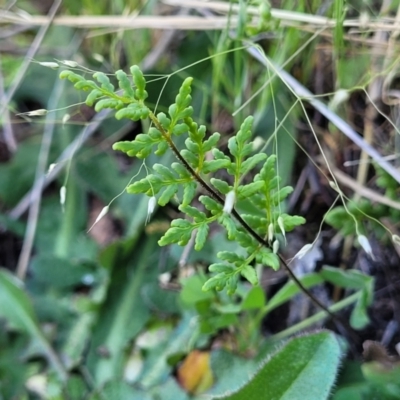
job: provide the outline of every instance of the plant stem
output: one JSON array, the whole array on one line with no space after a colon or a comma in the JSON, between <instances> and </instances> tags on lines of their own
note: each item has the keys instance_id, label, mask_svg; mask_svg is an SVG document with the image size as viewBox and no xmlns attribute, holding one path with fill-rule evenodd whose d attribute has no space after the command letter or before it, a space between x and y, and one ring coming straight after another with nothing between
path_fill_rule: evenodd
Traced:
<instances>
[{"instance_id":1,"label":"plant stem","mask_svg":"<svg viewBox=\"0 0 400 400\"><path fill-rule=\"evenodd\" d=\"M176 157L194 178L211 196L215 200L223 206L225 202L223 198L211 187L205 182L202 178L190 165L182 156L169 135L164 129L154 114L150 112L149 117L156 127L161 133ZM296 284L304 294L305 294L319 307L336 320L341 320L336 316L315 297L299 280L280 254L277 254L284 268L290 277ZM247 224L242 218L235 208L233 208L231 213L244 229L259 243L267 248L271 249L271 245ZM339 322L346 325L343 320Z\"/></svg>"}]
</instances>

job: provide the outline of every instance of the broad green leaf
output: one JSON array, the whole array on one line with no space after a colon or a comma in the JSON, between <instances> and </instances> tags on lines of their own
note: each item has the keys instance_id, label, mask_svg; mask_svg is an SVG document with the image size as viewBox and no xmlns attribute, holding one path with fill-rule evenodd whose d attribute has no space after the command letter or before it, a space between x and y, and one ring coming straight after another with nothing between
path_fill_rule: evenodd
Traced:
<instances>
[{"instance_id":1,"label":"broad green leaf","mask_svg":"<svg viewBox=\"0 0 400 400\"><path fill-rule=\"evenodd\" d=\"M50 346L41 330L37 319L34 313L32 305L27 295L23 289L21 282L6 270L0 269L0 316L4 317L12 327L22 331L27 334L35 341L39 344L40 348L52 364L57 373L60 380L62 381L66 380L66 372L54 351Z\"/></svg>"},{"instance_id":2,"label":"broad green leaf","mask_svg":"<svg viewBox=\"0 0 400 400\"><path fill-rule=\"evenodd\" d=\"M215 376L215 385L210 391L210 396L222 395L237 389L243 386L248 381L249 377L254 375L259 368L260 361L265 357L265 352L261 358L256 357L252 358L239 357L239 356L222 348L213 351L211 355L211 366L213 373Z\"/></svg>"},{"instance_id":3,"label":"broad green leaf","mask_svg":"<svg viewBox=\"0 0 400 400\"><path fill-rule=\"evenodd\" d=\"M370 296L367 290L362 290L361 295L357 301L351 313L350 320L350 325L355 329L362 329L368 325L370 321L368 314L368 306L371 304L368 300Z\"/></svg>"},{"instance_id":4,"label":"broad green leaf","mask_svg":"<svg viewBox=\"0 0 400 400\"><path fill-rule=\"evenodd\" d=\"M191 398L178 383L174 376L170 376L167 381L162 384L155 387L149 390L151 396L151 400L157 399L168 400L190 400ZM146 400L145 398L140 397L140 400Z\"/></svg>"},{"instance_id":5,"label":"broad green leaf","mask_svg":"<svg viewBox=\"0 0 400 400\"><path fill-rule=\"evenodd\" d=\"M63 258L55 256L51 254L43 254L43 253L33 258L31 268L34 275L34 281L56 290L65 290L74 286L77 286L82 284L84 276L88 274L95 276L94 267L77 261L77 260Z\"/></svg>"},{"instance_id":6,"label":"broad green leaf","mask_svg":"<svg viewBox=\"0 0 400 400\"><path fill-rule=\"evenodd\" d=\"M256 309L260 309L265 306L266 300L265 292L261 286L253 286L246 295L241 304L241 309L244 310Z\"/></svg>"},{"instance_id":7,"label":"broad green leaf","mask_svg":"<svg viewBox=\"0 0 400 400\"><path fill-rule=\"evenodd\" d=\"M361 289L365 289L370 287L373 283L373 278L357 270L345 270L338 268L327 266L323 266L323 267L320 273L323 278L333 284L344 288Z\"/></svg>"},{"instance_id":8,"label":"broad green leaf","mask_svg":"<svg viewBox=\"0 0 400 400\"><path fill-rule=\"evenodd\" d=\"M350 322L351 326L356 329L362 329L370 322L367 310L373 301L374 279L371 277L356 270L344 270L327 266L324 266L320 273L323 278L333 284L341 287L362 290L361 295L351 313Z\"/></svg>"},{"instance_id":9,"label":"broad green leaf","mask_svg":"<svg viewBox=\"0 0 400 400\"><path fill-rule=\"evenodd\" d=\"M72 375L68 380L65 387L64 392L66 392L67 396L66 397L70 400L80 400L87 397L88 391L87 385L82 377L76 375Z\"/></svg>"},{"instance_id":10,"label":"broad green leaf","mask_svg":"<svg viewBox=\"0 0 400 400\"><path fill-rule=\"evenodd\" d=\"M29 334L34 338L38 335L41 335L37 319L30 300L23 289L22 282L12 275L6 270L0 269L0 315L6 318L10 325L15 328Z\"/></svg>"},{"instance_id":11,"label":"broad green leaf","mask_svg":"<svg viewBox=\"0 0 400 400\"><path fill-rule=\"evenodd\" d=\"M326 214L325 218L325 222L326 222L335 228L339 230L342 235L345 236L356 233L356 228L353 217L351 216L343 206L337 206Z\"/></svg>"},{"instance_id":12,"label":"broad green leaf","mask_svg":"<svg viewBox=\"0 0 400 400\"><path fill-rule=\"evenodd\" d=\"M365 378L375 390L373 391L378 394L380 399L388 400L397 399L400 397L400 364L395 362L390 363L379 360L375 360L364 363L361 368Z\"/></svg>"},{"instance_id":13,"label":"broad green leaf","mask_svg":"<svg viewBox=\"0 0 400 400\"><path fill-rule=\"evenodd\" d=\"M202 287L207 280L205 276L196 274L188 278L181 279L182 289L180 292L181 301L187 305L193 305L200 301L209 300L214 298L214 294L211 292L206 292L202 290Z\"/></svg>"},{"instance_id":14,"label":"broad green leaf","mask_svg":"<svg viewBox=\"0 0 400 400\"><path fill-rule=\"evenodd\" d=\"M145 302L142 290L144 284L157 280L158 271L151 267L153 259L158 258L156 236L144 237L138 242L136 238L114 243L105 249L100 256L100 263L110 271L110 287L108 288L106 300L99 311L97 322L93 328L87 364L90 372L96 385L101 385L114 379L121 379L126 359L126 350L132 341L144 327L150 318L151 314ZM99 347L107 350L108 356L104 357L99 352Z\"/></svg>"},{"instance_id":15,"label":"broad green leaf","mask_svg":"<svg viewBox=\"0 0 400 400\"><path fill-rule=\"evenodd\" d=\"M147 357L146 365L140 377L139 376L140 387L144 388L148 390L156 385L163 383L168 375L170 375L173 367L168 363L168 359L176 353L188 352L192 348L190 348L192 340L198 329L198 318L194 317L191 314L188 313L181 319L179 324L176 328L164 342L154 348Z\"/></svg>"},{"instance_id":16,"label":"broad green leaf","mask_svg":"<svg viewBox=\"0 0 400 400\"><path fill-rule=\"evenodd\" d=\"M106 383L101 389L94 392L87 400L102 400L106 399L131 400L135 399L146 400L153 400L153 397L146 393L137 389L133 388L132 386L120 379L115 379Z\"/></svg>"},{"instance_id":17,"label":"broad green leaf","mask_svg":"<svg viewBox=\"0 0 400 400\"><path fill-rule=\"evenodd\" d=\"M298 287L293 281L289 281L267 302L266 309L269 312L292 298L301 291ZM323 282L323 278L319 274L315 273L311 273L299 279L302 284L307 288L315 286Z\"/></svg>"},{"instance_id":18,"label":"broad green leaf","mask_svg":"<svg viewBox=\"0 0 400 400\"><path fill-rule=\"evenodd\" d=\"M266 360L259 370L243 387L233 393L213 399L236 400L300 400L304 399L311 400L322 400L328 398L339 368L341 355L340 346L334 334L326 331L316 333L292 339L282 348Z\"/></svg>"}]
</instances>

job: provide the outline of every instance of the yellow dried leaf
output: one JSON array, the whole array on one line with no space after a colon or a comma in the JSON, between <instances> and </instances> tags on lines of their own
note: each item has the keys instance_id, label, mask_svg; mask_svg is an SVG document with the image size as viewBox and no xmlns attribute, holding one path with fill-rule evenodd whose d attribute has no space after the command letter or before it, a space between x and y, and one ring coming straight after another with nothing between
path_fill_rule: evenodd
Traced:
<instances>
[{"instance_id":1,"label":"yellow dried leaf","mask_svg":"<svg viewBox=\"0 0 400 400\"><path fill-rule=\"evenodd\" d=\"M210 366L210 352L195 350L188 354L188 355L178 369L177 374L180 385L188 392L194 394L202 393L211 387L213 383L213 378Z\"/></svg>"}]
</instances>

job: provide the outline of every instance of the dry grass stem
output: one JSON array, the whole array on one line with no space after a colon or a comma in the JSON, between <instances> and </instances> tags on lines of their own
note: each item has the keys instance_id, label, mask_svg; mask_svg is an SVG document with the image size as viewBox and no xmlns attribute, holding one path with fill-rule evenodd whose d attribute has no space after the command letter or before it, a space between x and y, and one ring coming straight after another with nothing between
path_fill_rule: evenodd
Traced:
<instances>
[{"instance_id":1,"label":"dry grass stem","mask_svg":"<svg viewBox=\"0 0 400 400\"><path fill-rule=\"evenodd\" d=\"M200 30L207 30L224 29L228 26L233 29L239 25L240 19L237 15L208 17L192 16L168 16L116 15L104 16L96 15L90 16L78 15L76 16L57 16L52 20L53 25L73 27L82 29L105 28L136 29L150 28L155 29ZM335 20L324 17L292 11L272 9L271 13L273 17L279 19L284 26L295 26L301 30L306 26L316 29L323 27L334 28L336 24ZM360 29L360 33L371 30L394 31L400 29L400 23L394 18L372 18L367 21L360 19L345 20L342 26ZM26 26L41 26L48 25L51 20L50 16L21 16L8 11L0 11L0 24L14 24ZM238 6L220 2L207 2L195 0L188 0L183 3L177 0L164 0L165 4L189 8L205 8L221 12L238 11ZM259 12L257 7L247 6L247 12L254 17L253 23L257 23Z\"/></svg>"},{"instance_id":2,"label":"dry grass stem","mask_svg":"<svg viewBox=\"0 0 400 400\"><path fill-rule=\"evenodd\" d=\"M360 197L364 197L373 202L379 203L396 209L400 210L400 202L395 201L376 192L362 185L357 181L349 176L338 169L332 166L332 170L338 182L347 187L351 189Z\"/></svg>"}]
</instances>

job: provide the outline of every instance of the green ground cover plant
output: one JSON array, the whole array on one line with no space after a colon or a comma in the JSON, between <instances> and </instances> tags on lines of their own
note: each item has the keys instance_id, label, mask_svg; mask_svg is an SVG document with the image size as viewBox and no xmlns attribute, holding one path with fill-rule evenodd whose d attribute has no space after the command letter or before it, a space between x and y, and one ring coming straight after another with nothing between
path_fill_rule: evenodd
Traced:
<instances>
[{"instance_id":1,"label":"green ground cover plant","mask_svg":"<svg viewBox=\"0 0 400 400\"><path fill-rule=\"evenodd\" d=\"M398 175L394 163L381 156L394 152L396 132L392 111L374 95L374 83L383 77L387 97L396 93L388 89L397 64L395 24L392 19L398 3L384 4L380 10L367 2L283 2L278 5L265 2L186 2L84 2L55 2L49 13L48 33L37 54L29 50L30 60L0 51L5 87L0 83L3 134L7 157L0 150L0 264L7 269L0 269L0 399L248 399L399 398L398 360L373 340L388 344L391 352L397 336L394 323L386 325L389 306L396 303L396 275L379 272L381 253L390 254L390 265L395 264L392 244L397 245ZM185 34L151 29L128 30L136 23L180 28L185 19L202 30ZM381 28L389 31L384 61L371 39ZM25 24L14 4L0 22ZM302 295L311 298L308 311L289 320L287 315L301 308ZM342 176L342 157L354 168L346 176L357 175L349 184ZM21 32L17 50L30 43L28 33ZM344 238L336 257L328 257L332 243L339 243ZM381 142L371 139L368 124L372 124ZM51 19L59 9L59 16L74 15L73 19ZM82 19L90 34L76 27ZM367 112L361 125L359 109ZM372 169L364 153L375 160ZM25 9L36 14L34 3ZM310 268L304 273L301 263Z\"/></svg>"}]
</instances>

